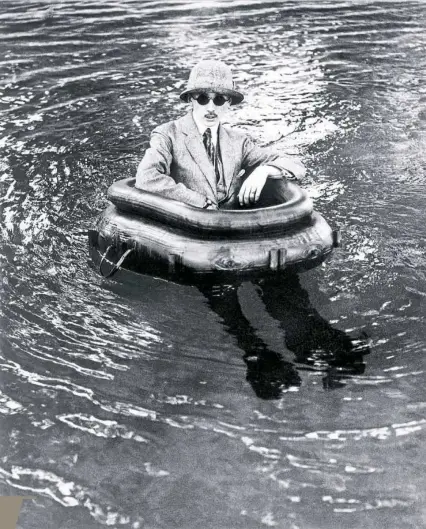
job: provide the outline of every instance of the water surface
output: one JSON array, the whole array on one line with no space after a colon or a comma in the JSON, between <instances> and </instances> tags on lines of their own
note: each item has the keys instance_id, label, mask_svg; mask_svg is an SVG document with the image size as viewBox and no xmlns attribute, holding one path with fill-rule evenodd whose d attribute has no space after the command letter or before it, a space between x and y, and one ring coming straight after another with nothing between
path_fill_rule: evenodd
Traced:
<instances>
[{"instance_id":1,"label":"water surface","mask_svg":"<svg viewBox=\"0 0 426 529\"><path fill-rule=\"evenodd\" d=\"M75 2L3 0L0 10L1 82L0 86L1 202L1 427L0 494L37 496L23 505L19 529L189 528L378 529L420 528L425 523L425 398L423 389L425 364L425 174L426 162L425 5L421 2L341 2L208 0ZM153 127L187 111L178 98L193 64L204 58L220 58L234 66L236 79L247 100L230 113L229 123L248 131L261 142L301 156L309 170L303 183L321 213L343 232L344 244L323 267L279 284L245 283L238 289L214 286L206 290L123 273L104 281L88 263L86 232L106 205L106 190L116 179L134 175Z\"/></svg>"}]
</instances>

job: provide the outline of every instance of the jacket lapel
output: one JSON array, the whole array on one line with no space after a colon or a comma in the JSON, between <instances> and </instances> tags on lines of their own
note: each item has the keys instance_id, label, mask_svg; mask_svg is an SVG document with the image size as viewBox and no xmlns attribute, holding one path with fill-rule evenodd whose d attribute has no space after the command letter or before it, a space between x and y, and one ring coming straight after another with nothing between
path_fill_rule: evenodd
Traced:
<instances>
[{"instance_id":1,"label":"jacket lapel","mask_svg":"<svg viewBox=\"0 0 426 529\"><path fill-rule=\"evenodd\" d=\"M192 157L197 164L200 170L207 180L215 196L216 196L216 178L213 166L209 158L203 143L202 138L192 116L192 110L187 115L182 118L181 123L181 130L186 137L185 142L187 148Z\"/></svg>"},{"instance_id":2,"label":"jacket lapel","mask_svg":"<svg viewBox=\"0 0 426 529\"><path fill-rule=\"evenodd\" d=\"M229 188L232 182L234 175L236 166L235 159L235 155L232 143L227 131L221 124L219 127L219 142L224 174L224 179L227 195L229 192Z\"/></svg>"}]
</instances>

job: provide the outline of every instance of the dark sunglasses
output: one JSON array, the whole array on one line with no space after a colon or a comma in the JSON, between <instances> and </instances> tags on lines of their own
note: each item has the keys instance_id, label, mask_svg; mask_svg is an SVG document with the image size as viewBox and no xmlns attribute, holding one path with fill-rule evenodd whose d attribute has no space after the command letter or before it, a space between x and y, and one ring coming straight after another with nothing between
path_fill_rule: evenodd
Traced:
<instances>
[{"instance_id":1,"label":"dark sunglasses","mask_svg":"<svg viewBox=\"0 0 426 529\"><path fill-rule=\"evenodd\" d=\"M193 96L193 100L194 98L199 104L203 106L208 104L210 100L212 100L215 106L220 106L224 105L225 102L229 101L229 97L222 95L215 95L215 97L214 98L210 98L207 94L203 93L202 93L197 96Z\"/></svg>"}]
</instances>

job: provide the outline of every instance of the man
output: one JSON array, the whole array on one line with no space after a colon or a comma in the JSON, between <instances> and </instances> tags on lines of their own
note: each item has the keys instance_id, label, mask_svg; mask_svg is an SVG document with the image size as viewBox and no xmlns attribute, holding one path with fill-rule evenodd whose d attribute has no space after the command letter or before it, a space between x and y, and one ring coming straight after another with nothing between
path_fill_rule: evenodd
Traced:
<instances>
[{"instance_id":1,"label":"man","mask_svg":"<svg viewBox=\"0 0 426 529\"><path fill-rule=\"evenodd\" d=\"M197 64L191 71L186 90L179 96L182 100L191 104L192 108L185 116L157 127L152 133L150 146L138 168L135 187L197 207L212 209L254 205L259 199L262 190L268 178L282 178L287 172L296 177L302 177L305 171L303 165L292 157L275 153L257 146L245 133L226 127L221 124L231 105L240 103L245 97L235 89L230 68L220 61L204 60Z\"/></svg>"}]
</instances>

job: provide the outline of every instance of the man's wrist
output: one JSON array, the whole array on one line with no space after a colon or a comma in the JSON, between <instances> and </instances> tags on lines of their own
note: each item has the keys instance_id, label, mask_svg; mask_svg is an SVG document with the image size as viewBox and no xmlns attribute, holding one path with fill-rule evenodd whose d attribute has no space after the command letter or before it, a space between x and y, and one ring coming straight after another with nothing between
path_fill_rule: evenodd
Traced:
<instances>
[{"instance_id":1,"label":"man's wrist","mask_svg":"<svg viewBox=\"0 0 426 529\"><path fill-rule=\"evenodd\" d=\"M271 165L263 165L265 166L261 166L265 169L266 178L278 179L282 177L284 173L283 172L281 168Z\"/></svg>"},{"instance_id":2,"label":"man's wrist","mask_svg":"<svg viewBox=\"0 0 426 529\"><path fill-rule=\"evenodd\" d=\"M281 178L282 174L282 170L274 166L266 165L260 165L252 172L255 174L260 178L266 179L271 178Z\"/></svg>"}]
</instances>

